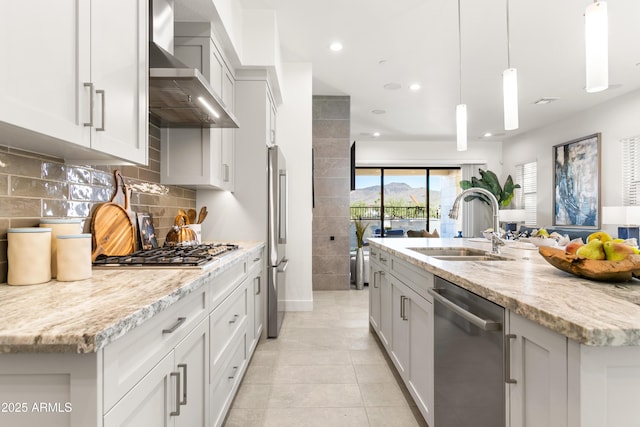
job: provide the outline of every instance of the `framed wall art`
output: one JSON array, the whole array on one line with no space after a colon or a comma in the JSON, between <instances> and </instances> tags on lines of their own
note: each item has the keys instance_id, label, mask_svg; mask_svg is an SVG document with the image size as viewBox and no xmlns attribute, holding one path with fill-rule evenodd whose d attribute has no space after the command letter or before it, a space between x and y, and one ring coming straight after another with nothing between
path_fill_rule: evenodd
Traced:
<instances>
[{"instance_id":1,"label":"framed wall art","mask_svg":"<svg viewBox=\"0 0 640 427\"><path fill-rule=\"evenodd\" d=\"M588 228L596 229L600 227L600 156L601 134L598 133L553 146L554 173L553 186L554 191L553 198L554 209L553 214L553 226Z\"/></svg>"}]
</instances>

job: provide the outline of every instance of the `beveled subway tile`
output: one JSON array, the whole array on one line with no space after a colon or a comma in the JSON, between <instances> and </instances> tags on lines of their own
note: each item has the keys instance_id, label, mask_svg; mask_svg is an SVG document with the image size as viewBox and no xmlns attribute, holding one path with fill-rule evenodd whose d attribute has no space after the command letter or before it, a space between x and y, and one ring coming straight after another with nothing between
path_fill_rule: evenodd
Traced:
<instances>
[{"instance_id":1,"label":"beveled subway tile","mask_svg":"<svg viewBox=\"0 0 640 427\"><path fill-rule=\"evenodd\" d=\"M113 187L114 181L113 174L102 171L94 170L92 173L92 177L91 184L96 185L102 186Z\"/></svg>"},{"instance_id":2,"label":"beveled subway tile","mask_svg":"<svg viewBox=\"0 0 640 427\"><path fill-rule=\"evenodd\" d=\"M10 195L14 197L25 196L29 197L54 198L64 200L67 198L67 184L63 182L42 180L41 179L17 177L13 176L9 180L10 190Z\"/></svg>"},{"instance_id":3,"label":"beveled subway tile","mask_svg":"<svg viewBox=\"0 0 640 427\"><path fill-rule=\"evenodd\" d=\"M368 422L366 412L363 408L358 407L354 408L270 408L265 411L262 427L297 427L301 426L310 427L368 427Z\"/></svg>"},{"instance_id":4,"label":"beveled subway tile","mask_svg":"<svg viewBox=\"0 0 640 427\"><path fill-rule=\"evenodd\" d=\"M8 175L0 175L0 195L9 195L9 192L8 187L9 189L8 182L9 182Z\"/></svg>"},{"instance_id":5,"label":"beveled subway tile","mask_svg":"<svg viewBox=\"0 0 640 427\"><path fill-rule=\"evenodd\" d=\"M42 162L41 173L41 177L44 179L59 181L66 181L66 167L64 164L53 162Z\"/></svg>"},{"instance_id":6,"label":"beveled subway tile","mask_svg":"<svg viewBox=\"0 0 640 427\"><path fill-rule=\"evenodd\" d=\"M0 153L0 173L24 176L26 177L41 178L41 160L7 153Z\"/></svg>"},{"instance_id":7,"label":"beveled subway tile","mask_svg":"<svg viewBox=\"0 0 640 427\"><path fill-rule=\"evenodd\" d=\"M2 218L1 220L0 218L0 240L6 240L7 238L7 231L9 227L10 229L10 220L6 218Z\"/></svg>"},{"instance_id":8,"label":"beveled subway tile","mask_svg":"<svg viewBox=\"0 0 640 427\"><path fill-rule=\"evenodd\" d=\"M91 174L90 170L74 166L67 168L67 181L74 183L78 183L91 184Z\"/></svg>"},{"instance_id":9,"label":"beveled subway tile","mask_svg":"<svg viewBox=\"0 0 640 427\"><path fill-rule=\"evenodd\" d=\"M16 197L11 197L9 198L0 198L0 211L4 217L23 217L32 218L41 216L41 204L40 199L36 199Z\"/></svg>"},{"instance_id":10,"label":"beveled subway tile","mask_svg":"<svg viewBox=\"0 0 640 427\"><path fill-rule=\"evenodd\" d=\"M94 198L94 187L88 185L74 184L70 184L69 190L70 200L83 201L92 201Z\"/></svg>"},{"instance_id":11,"label":"beveled subway tile","mask_svg":"<svg viewBox=\"0 0 640 427\"><path fill-rule=\"evenodd\" d=\"M67 201L62 200L48 199L43 199L42 202L42 217L63 217L67 216Z\"/></svg>"}]
</instances>

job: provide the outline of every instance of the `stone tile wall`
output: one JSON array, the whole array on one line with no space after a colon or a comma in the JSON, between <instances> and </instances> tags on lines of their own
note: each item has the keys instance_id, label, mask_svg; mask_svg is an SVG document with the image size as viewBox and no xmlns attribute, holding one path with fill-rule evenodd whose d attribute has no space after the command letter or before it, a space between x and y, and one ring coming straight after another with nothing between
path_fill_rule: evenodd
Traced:
<instances>
[{"instance_id":1,"label":"stone tile wall","mask_svg":"<svg viewBox=\"0 0 640 427\"><path fill-rule=\"evenodd\" d=\"M196 190L160 184L160 130L151 124L149 130L149 163L148 167L124 166L82 166L65 164L63 160L9 148L0 144L0 283L6 282L7 268L7 228L38 226L40 218L82 218L84 232L89 233L92 213L96 205L110 200L115 190L114 170L119 169L125 182L133 188L131 207L136 212L148 212L152 214L158 242L161 246L179 208L196 208Z\"/></svg>"},{"instance_id":2,"label":"stone tile wall","mask_svg":"<svg viewBox=\"0 0 640 427\"><path fill-rule=\"evenodd\" d=\"M314 206L313 213L312 248L313 290L346 290L350 288L349 262L350 256L349 231L350 219L350 98L346 96L313 96L313 131L314 175Z\"/></svg>"}]
</instances>

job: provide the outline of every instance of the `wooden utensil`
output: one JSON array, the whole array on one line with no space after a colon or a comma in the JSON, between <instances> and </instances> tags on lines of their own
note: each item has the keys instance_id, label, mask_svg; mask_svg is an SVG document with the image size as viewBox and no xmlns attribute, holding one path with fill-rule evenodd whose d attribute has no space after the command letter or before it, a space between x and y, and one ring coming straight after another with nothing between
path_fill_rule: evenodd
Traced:
<instances>
[{"instance_id":1,"label":"wooden utensil","mask_svg":"<svg viewBox=\"0 0 640 427\"><path fill-rule=\"evenodd\" d=\"M134 251L135 233L128 214L123 207L115 203L109 202L98 205L94 212L91 223L91 229L93 237L93 245L92 260L94 262L98 255L103 254L109 256L121 256L130 254Z\"/></svg>"},{"instance_id":2,"label":"wooden utensil","mask_svg":"<svg viewBox=\"0 0 640 427\"><path fill-rule=\"evenodd\" d=\"M188 225L189 223L189 221L187 213L185 210L180 208L179 210L178 208L178 216L183 217L184 217L185 225Z\"/></svg>"},{"instance_id":3,"label":"wooden utensil","mask_svg":"<svg viewBox=\"0 0 640 427\"><path fill-rule=\"evenodd\" d=\"M203 222L207 215L208 214L206 206L202 206L198 215L197 222L197 224L201 224Z\"/></svg>"},{"instance_id":4,"label":"wooden utensil","mask_svg":"<svg viewBox=\"0 0 640 427\"><path fill-rule=\"evenodd\" d=\"M197 212L194 210L196 209L188 209L187 213L188 221L189 219L189 224L195 224L196 222L196 218Z\"/></svg>"}]
</instances>

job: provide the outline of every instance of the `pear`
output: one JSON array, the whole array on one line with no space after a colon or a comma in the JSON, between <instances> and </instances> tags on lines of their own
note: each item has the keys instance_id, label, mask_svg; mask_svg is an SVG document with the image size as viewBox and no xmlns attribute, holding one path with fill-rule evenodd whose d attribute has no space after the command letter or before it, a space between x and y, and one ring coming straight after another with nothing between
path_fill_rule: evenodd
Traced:
<instances>
[{"instance_id":1,"label":"pear","mask_svg":"<svg viewBox=\"0 0 640 427\"><path fill-rule=\"evenodd\" d=\"M578 248L576 252L576 257L581 258L598 260L602 260L607 259L603 248L603 242L598 239L593 239L586 244Z\"/></svg>"},{"instance_id":2,"label":"pear","mask_svg":"<svg viewBox=\"0 0 640 427\"><path fill-rule=\"evenodd\" d=\"M578 249L583 246L584 246L584 244L581 239L573 241L572 241L566 246L565 251L567 254L575 254Z\"/></svg>"},{"instance_id":3,"label":"pear","mask_svg":"<svg viewBox=\"0 0 640 427\"><path fill-rule=\"evenodd\" d=\"M622 261L630 255L635 253L632 247L622 243L612 241L608 241L603 243L603 247L607 260L614 261Z\"/></svg>"},{"instance_id":4,"label":"pear","mask_svg":"<svg viewBox=\"0 0 640 427\"><path fill-rule=\"evenodd\" d=\"M549 234L547 230L543 228L541 228L536 232L534 233L534 237L541 237L545 238L549 237Z\"/></svg>"},{"instance_id":5,"label":"pear","mask_svg":"<svg viewBox=\"0 0 640 427\"><path fill-rule=\"evenodd\" d=\"M598 231L591 234L587 237L587 242L589 242L595 239L599 240L603 242L610 241L614 239L607 233L603 231Z\"/></svg>"}]
</instances>

